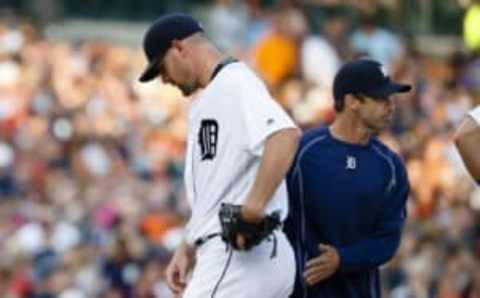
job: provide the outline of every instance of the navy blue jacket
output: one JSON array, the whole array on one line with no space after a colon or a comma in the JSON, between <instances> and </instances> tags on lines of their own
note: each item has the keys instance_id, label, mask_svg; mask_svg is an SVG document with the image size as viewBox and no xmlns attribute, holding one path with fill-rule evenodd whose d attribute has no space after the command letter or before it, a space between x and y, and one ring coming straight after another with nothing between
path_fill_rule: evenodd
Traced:
<instances>
[{"instance_id":1,"label":"navy blue jacket","mask_svg":"<svg viewBox=\"0 0 480 298\"><path fill-rule=\"evenodd\" d=\"M406 202L409 191L409 185L404 164L397 155L375 138L371 138L367 145L356 145L343 142L333 137L327 127L322 127L306 132L303 137L293 165L287 177L289 195L290 213L285 226L285 230L294 248L297 262L297 278L293 298L327 298L357 297L361 298L380 297L379 265L383 264L392 258L398 248L406 215ZM318 256L318 243L328 244L337 248L340 256L340 266L338 272L328 279L310 287L303 282L302 274L307 260Z\"/></svg>"}]
</instances>

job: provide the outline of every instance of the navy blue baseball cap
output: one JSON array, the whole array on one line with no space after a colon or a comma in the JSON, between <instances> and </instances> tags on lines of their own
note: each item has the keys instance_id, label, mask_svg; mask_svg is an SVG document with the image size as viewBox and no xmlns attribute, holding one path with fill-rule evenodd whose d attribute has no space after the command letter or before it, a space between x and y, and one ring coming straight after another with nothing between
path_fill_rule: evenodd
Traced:
<instances>
[{"instance_id":1,"label":"navy blue baseball cap","mask_svg":"<svg viewBox=\"0 0 480 298\"><path fill-rule=\"evenodd\" d=\"M379 62L372 60L360 59L345 63L336 74L333 85L333 93L335 101L343 101L346 94L362 94L377 99L386 99L391 95L397 93L403 93L411 90L411 86L395 82L383 73Z\"/></svg>"},{"instance_id":2,"label":"navy blue baseball cap","mask_svg":"<svg viewBox=\"0 0 480 298\"><path fill-rule=\"evenodd\" d=\"M148 61L148 65L139 79L142 82L150 81L159 75L158 64L168 50L171 46L173 40L181 40L198 32L202 32L204 31L199 22L189 15L179 13L175 13L162 16L155 21L146 32L143 41L143 48Z\"/></svg>"}]
</instances>

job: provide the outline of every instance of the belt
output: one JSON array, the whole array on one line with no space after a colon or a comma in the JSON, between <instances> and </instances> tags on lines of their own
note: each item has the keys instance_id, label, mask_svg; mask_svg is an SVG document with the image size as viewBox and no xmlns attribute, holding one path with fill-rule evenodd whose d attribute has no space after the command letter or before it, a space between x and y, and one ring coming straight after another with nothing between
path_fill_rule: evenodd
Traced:
<instances>
[{"instance_id":1,"label":"belt","mask_svg":"<svg viewBox=\"0 0 480 298\"><path fill-rule=\"evenodd\" d=\"M222 235L219 231L215 233L208 234L206 235L198 238L194 241L194 245L198 248L206 243L210 240L216 237L221 237ZM276 236L273 232L270 236L266 238L266 240L271 241L273 241L273 245L272 252L270 257L272 258L276 257L277 253L277 247L278 241ZM226 250L227 252L231 248L229 244L226 244Z\"/></svg>"},{"instance_id":2,"label":"belt","mask_svg":"<svg viewBox=\"0 0 480 298\"><path fill-rule=\"evenodd\" d=\"M199 247L203 245L210 240L218 236L221 236L221 233L219 232L215 233L208 234L202 237L198 238L194 241L194 245L197 247Z\"/></svg>"}]
</instances>

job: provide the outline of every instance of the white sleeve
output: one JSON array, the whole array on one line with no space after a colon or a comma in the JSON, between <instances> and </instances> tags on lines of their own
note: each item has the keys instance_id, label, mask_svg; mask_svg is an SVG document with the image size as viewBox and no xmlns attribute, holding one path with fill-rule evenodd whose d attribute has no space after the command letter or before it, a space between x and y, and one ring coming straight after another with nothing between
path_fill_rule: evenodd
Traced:
<instances>
[{"instance_id":1,"label":"white sleeve","mask_svg":"<svg viewBox=\"0 0 480 298\"><path fill-rule=\"evenodd\" d=\"M480 124L480 106L477 106L477 107L470 111L469 114L477 123L479 126Z\"/></svg>"},{"instance_id":2,"label":"white sleeve","mask_svg":"<svg viewBox=\"0 0 480 298\"><path fill-rule=\"evenodd\" d=\"M249 85L244 83L243 89L243 93L241 98L243 111L242 112L246 127L246 131L248 142L248 150L255 155L261 156L264 148L265 140L273 133L286 128L295 128L296 126L292 120L283 109L270 95L265 86L258 78L249 81Z\"/></svg>"}]
</instances>

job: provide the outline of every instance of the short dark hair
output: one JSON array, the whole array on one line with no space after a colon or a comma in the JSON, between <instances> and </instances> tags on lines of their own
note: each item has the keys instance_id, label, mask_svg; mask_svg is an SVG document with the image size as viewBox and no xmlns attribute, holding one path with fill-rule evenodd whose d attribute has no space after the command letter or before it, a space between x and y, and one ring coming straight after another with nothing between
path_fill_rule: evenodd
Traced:
<instances>
[{"instance_id":1,"label":"short dark hair","mask_svg":"<svg viewBox=\"0 0 480 298\"><path fill-rule=\"evenodd\" d=\"M342 112L344 110L345 106L345 99L343 96L342 98L335 101L334 104L334 108L336 112Z\"/></svg>"}]
</instances>

